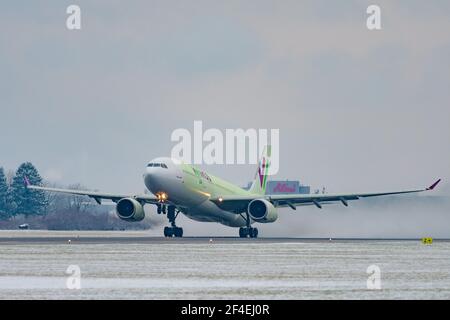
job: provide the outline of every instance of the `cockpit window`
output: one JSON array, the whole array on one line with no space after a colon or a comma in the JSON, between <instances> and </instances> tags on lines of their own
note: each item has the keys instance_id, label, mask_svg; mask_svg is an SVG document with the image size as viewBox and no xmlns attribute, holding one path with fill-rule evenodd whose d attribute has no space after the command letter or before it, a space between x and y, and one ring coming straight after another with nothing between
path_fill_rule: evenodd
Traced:
<instances>
[{"instance_id":1,"label":"cockpit window","mask_svg":"<svg viewBox=\"0 0 450 320\"><path fill-rule=\"evenodd\" d=\"M167 169L168 169L167 165L163 163L150 163L146 166L149 167L161 167Z\"/></svg>"}]
</instances>

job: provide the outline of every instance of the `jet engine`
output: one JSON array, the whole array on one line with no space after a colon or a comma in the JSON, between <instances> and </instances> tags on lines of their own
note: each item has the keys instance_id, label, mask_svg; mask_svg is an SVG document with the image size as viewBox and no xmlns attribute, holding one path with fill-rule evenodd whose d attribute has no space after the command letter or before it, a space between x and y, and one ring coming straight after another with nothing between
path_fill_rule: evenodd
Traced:
<instances>
[{"instance_id":1,"label":"jet engine","mask_svg":"<svg viewBox=\"0 0 450 320\"><path fill-rule=\"evenodd\" d=\"M145 214L143 206L139 202L132 198L123 198L117 203L116 207L116 211L119 218L126 221L140 221L144 219L145 215Z\"/></svg>"},{"instance_id":2,"label":"jet engine","mask_svg":"<svg viewBox=\"0 0 450 320\"><path fill-rule=\"evenodd\" d=\"M277 211L273 204L268 201L264 199L255 199L250 202L248 206L248 212L250 216L254 221L262 223L268 223L276 221L278 217Z\"/></svg>"}]
</instances>

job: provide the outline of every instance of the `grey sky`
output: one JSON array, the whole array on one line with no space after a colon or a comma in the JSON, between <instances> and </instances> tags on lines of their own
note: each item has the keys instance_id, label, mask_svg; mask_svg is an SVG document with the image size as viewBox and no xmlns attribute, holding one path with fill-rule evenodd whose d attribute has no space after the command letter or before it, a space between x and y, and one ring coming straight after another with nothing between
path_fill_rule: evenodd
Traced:
<instances>
[{"instance_id":1,"label":"grey sky","mask_svg":"<svg viewBox=\"0 0 450 320\"><path fill-rule=\"evenodd\" d=\"M0 151L0 166L14 170L22 161L32 161L46 178L62 184L77 183L111 192L143 192L142 172L147 160L171 152L170 132L179 127L193 129L193 120L203 120L205 128L280 128L280 178L293 178L316 187L326 186L330 192L349 191L366 191L424 186L439 176L448 182L450 158L450 2L446 1L257 1L74 1L2 1L0 13ZM206 170L242 185L253 177L253 166L209 166ZM65 26L66 6L77 3L82 9L82 31L68 31ZM365 27L367 6L374 3L380 5L382 12L382 31L368 31Z\"/></svg>"}]
</instances>

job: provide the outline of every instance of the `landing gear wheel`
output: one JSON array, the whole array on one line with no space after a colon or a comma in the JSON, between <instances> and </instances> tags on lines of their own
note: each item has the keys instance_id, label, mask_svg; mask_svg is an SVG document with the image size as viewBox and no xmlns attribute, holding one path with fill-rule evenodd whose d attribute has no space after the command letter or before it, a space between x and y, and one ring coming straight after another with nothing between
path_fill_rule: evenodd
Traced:
<instances>
[{"instance_id":1,"label":"landing gear wheel","mask_svg":"<svg viewBox=\"0 0 450 320\"><path fill-rule=\"evenodd\" d=\"M249 214L247 211L245 219L242 215L246 222L246 227L241 227L239 230L239 234L240 238L246 238L248 237L253 238L257 238L258 236L258 229L256 228L251 227L251 219Z\"/></svg>"},{"instance_id":2,"label":"landing gear wheel","mask_svg":"<svg viewBox=\"0 0 450 320\"><path fill-rule=\"evenodd\" d=\"M176 237L182 237L183 235L183 229L179 227L177 227L173 229L174 231L175 238Z\"/></svg>"},{"instance_id":3,"label":"landing gear wheel","mask_svg":"<svg viewBox=\"0 0 450 320\"><path fill-rule=\"evenodd\" d=\"M246 228L241 228L243 227L239 228L239 234L240 238L247 238L248 234L248 229Z\"/></svg>"},{"instance_id":4,"label":"landing gear wheel","mask_svg":"<svg viewBox=\"0 0 450 320\"><path fill-rule=\"evenodd\" d=\"M164 236L167 237L182 237L183 235L183 229L179 227L165 227L164 230Z\"/></svg>"},{"instance_id":5,"label":"landing gear wheel","mask_svg":"<svg viewBox=\"0 0 450 320\"><path fill-rule=\"evenodd\" d=\"M171 227L165 227L164 230L164 236L167 237L172 237L173 235L173 231Z\"/></svg>"},{"instance_id":6,"label":"landing gear wheel","mask_svg":"<svg viewBox=\"0 0 450 320\"><path fill-rule=\"evenodd\" d=\"M167 216L171 225L171 227L165 227L164 230L164 236L167 237L182 237L183 235L183 230L181 227L177 227L175 223L175 220L178 214L178 213L174 212L176 211L174 206L168 206L167 211Z\"/></svg>"},{"instance_id":7,"label":"landing gear wheel","mask_svg":"<svg viewBox=\"0 0 450 320\"><path fill-rule=\"evenodd\" d=\"M253 238L257 238L258 234L258 229L256 228L248 227L241 227L239 230L239 234L240 238L246 238L248 237Z\"/></svg>"},{"instance_id":8,"label":"landing gear wheel","mask_svg":"<svg viewBox=\"0 0 450 320\"><path fill-rule=\"evenodd\" d=\"M257 238L258 234L258 229L256 228L252 228L248 231L250 231L249 233L251 238Z\"/></svg>"}]
</instances>

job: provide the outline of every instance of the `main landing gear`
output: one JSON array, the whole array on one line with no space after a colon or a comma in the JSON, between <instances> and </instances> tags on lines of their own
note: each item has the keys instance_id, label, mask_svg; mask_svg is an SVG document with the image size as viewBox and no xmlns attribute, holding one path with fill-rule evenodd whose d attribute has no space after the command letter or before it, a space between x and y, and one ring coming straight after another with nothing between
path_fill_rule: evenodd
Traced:
<instances>
[{"instance_id":1,"label":"main landing gear","mask_svg":"<svg viewBox=\"0 0 450 320\"><path fill-rule=\"evenodd\" d=\"M182 237L183 235L183 230L181 227L177 227L175 223L176 218L179 212L180 211L176 212L175 213L176 209L174 206L169 205L167 208L167 216L171 225L171 227L165 227L164 230L164 236L167 237ZM160 209L163 213L166 211L164 205L163 208L159 209L159 206L158 208L158 212Z\"/></svg>"},{"instance_id":2,"label":"main landing gear","mask_svg":"<svg viewBox=\"0 0 450 320\"><path fill-rule=\"evenodd\" d=\"M258 229L256 228L251 227L250 221L250 217L248 213L246 213L246 227L243 227L239 228L239 234L240 238L249 238L247 237L253 238L257 238L258 234Z\"/></svg>"},{"instance_id":3,"label":"main landing gear","mask_svg":"<svg viewBox=\"0 0 450 320\"><path fill-rule=\"evenodd\" d=\"M239 230L239 236L242 238L246 238L248 237L253 238L257 238L258 234L258 230L257 228L249 227L241 227Z\"/></svg>"}]
</instances>

